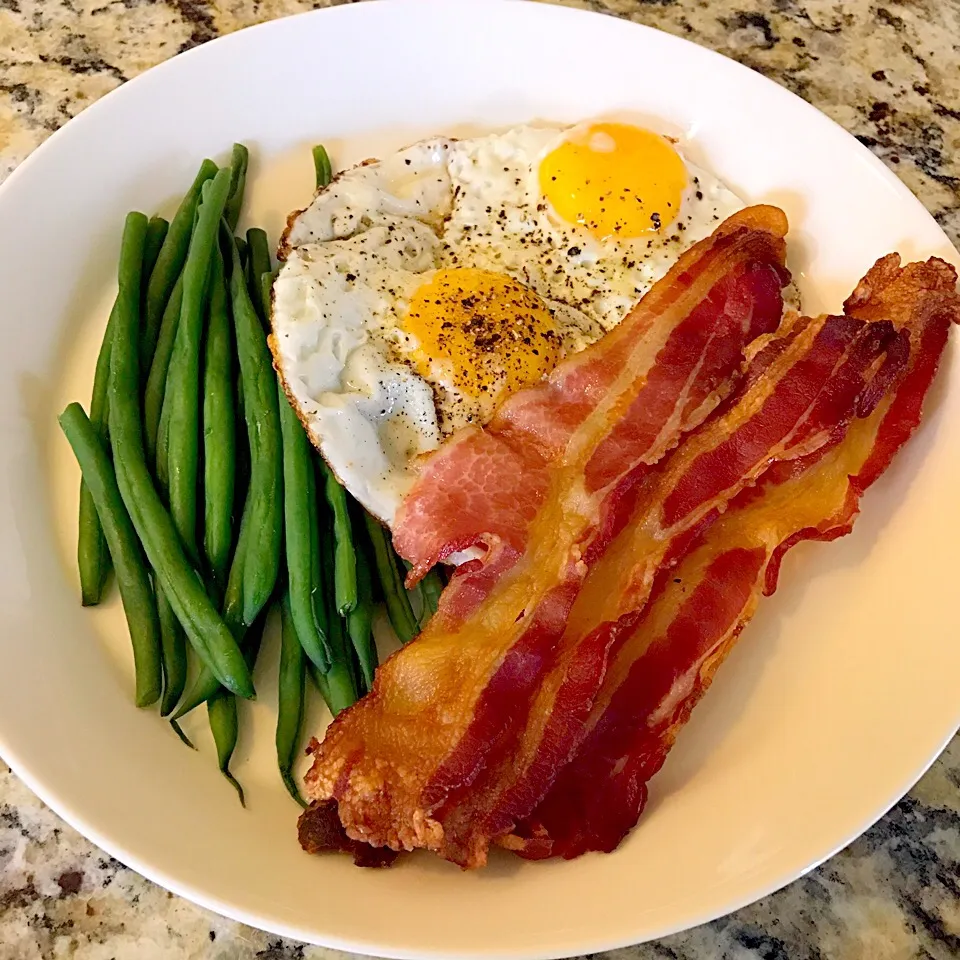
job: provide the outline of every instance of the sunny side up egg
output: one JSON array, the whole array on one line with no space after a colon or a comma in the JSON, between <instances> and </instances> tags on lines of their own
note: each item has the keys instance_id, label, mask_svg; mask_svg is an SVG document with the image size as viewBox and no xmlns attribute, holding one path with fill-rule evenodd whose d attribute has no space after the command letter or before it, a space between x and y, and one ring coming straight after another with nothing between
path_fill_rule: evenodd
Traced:
<instances>
[{"instance_id":1,"label":"sunny side up egg","mask_svg":"<svg viewBox=\"0 0 960 960\"><path fill-rule=\"evenodd\" d=\"M744 204L715 177L686 160L668 139L646 129L619 123L593 123L562 130L522 127L503 133L462 140L434 138L343 172L303 211L291 216L281 243L282 268L274 285L271 346L288 394L313 441L342 482L366 509L388 523L416 476L416 461L459 427L487 422L506 396L546 375L562 357L579 351L613 328L681 253Z\"/></svg>"}]
</instances>

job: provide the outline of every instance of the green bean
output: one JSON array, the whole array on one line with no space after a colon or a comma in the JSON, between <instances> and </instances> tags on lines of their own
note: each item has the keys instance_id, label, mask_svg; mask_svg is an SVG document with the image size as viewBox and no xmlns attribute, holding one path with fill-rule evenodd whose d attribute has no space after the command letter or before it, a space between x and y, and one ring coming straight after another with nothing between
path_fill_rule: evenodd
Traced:
<instances>
[{"instance_id":1,"label":"green bean","mask_svg":"<svg viewBox=\"0 0 960 960\"><path fill-rule=\"evenodd\" d=\"M239 642L251 624L244 618L244 601L242 572L245 568L246 559L250 551L250 545L257 533L249 519L244 523L255 508L252 498L248 495L245 501L238 538L231 563L223 605L224 619ZM211 675L206 678L211 685L215 678ZM204 679L202 675L198 679L198 683Z\"/></svg>"},{"instance_id":2,"label":"green bean","mask_svg":"<svg viewBox=\"0 0 960 960\"><path fill-rule=\"evenodd\" d=\"M317 145L313 147L312 152L315 170L315 177L316 187L318 190L329 184L332 176L332 170L330 160L324 145Z\"/></svg>"},{"instance_id":3,"label":"green bean","mask_svg":"<svg viewBox=\"0 0 960 960\"><path fill-rule=\"evenodd\" d=\"M290 796L301 806L306 807L291 773L300 742L304 703L305 659L290 610L289 593L287 588L281 599L281 643L278 680L278 704L275 742L280 776Z\"/></svg>"},{"instance_id":4,"label":"green bean","mask_svg":"<svg viewBox=\"0 0 960 960\"><path fill-rule=\"evenodd\" d=\"M283 392L282 386L278 386L283 451L284 515L285 546L292 620L305 653L321 670L327 671L333 656L327 641L328 626L322 587L317 571L319 566L320 548L317 515L317 491L310 444L303 427Z\"/></svg>"},{"instance_id":5,"label":"green bean","mask_svg":"<svg viewBox=\"0 0 960 960\"><path fill-rule=\"evenodd\" d=\"M78 564L80 573L82 605L93 605L99 602L111 563L92 499L81 480L78 549ZM108 424L110 352L114 325L112 309L97 361L90 410L90 419L105 444L108 438ZM153 268L169 226L166 220L155 216L148 222L141 273L141 290L145 290L148 278Z\"/></svg>"},{"instance_id":6,"label":"green bean","mask_svg":"<svg viewBox=\"0 0 960 960\"><path fill-rule=\"evenodd\" d=\"M357 559L354 549L352 532L346 493L324 460L317 458L323 480L326 500L332 511L335 546L333 577L335 586L336 608L340 616L346 616L357 604Z\"/></svg>"},{"instance_id":7,"label":"green bean","mask_svg":"<svg viewBox=\"0 0 960 960\"><path fill-rule=\"evenodd\" d=\"M223 605L223 619L241 649L245 651L249 625L243 619L242 577L229 577ZM221 689L221 685L217 677L210 668L205 665L201 668L173 716L173 720L178 720L199 706L217 695ZM243 568L243 562L248 550L248 546L254 532L249 523L245 531L241 520L241 529L230 570ZM245 516L250 506L249 501L244 511Z\"/></svg>"},{"instance_id":8,"label":"green bean","mask_svg":"<svg viewBox=\"0 0 960 960\"><path fill-rule=\"evenodd\" d=\"M266 232L259 228L250 228L246 235L248 250L247 267L246 271L249 293L266 327L269 319L269 312L263 315L262 308L261 279L264 273L270 272L272 268L269 244Z\"/></svg>"},{"instance_id":9,"label":"green bean","mask_svg":"<svg viewBox=\"0 0 960 960\"><path fill-rule=\"evenodd\" d=\"M231 181L229 195L224 211L224 216L232 232L236 228L244 197L245 183L249 160L249 152L245 145L238 143L233 143L231 159Z\"/></svg>"},{"instance_id":10,"label":"green bean","mask_svg":"<svg viewBox=\"0 0 960 960\"><path fill-rule=\"evenodd\" d=\"M260 279L259 292L261 310L261 314L266 329L269 330L271 325L272 301L272 291L273 285L276 275L273 271L267 271L261 275Z\"/></svg>"},{"instance_id":11,"label":"green bean","mask_svg":"<svg viewBox=\"0 0 960 960\"><path fill-rule=\"evenodd\" d=\"M116 299L110 313L96 364L94 382L90 406L90 419L105 443L108 437L110 360L116 322L115 317L117 306Z\"/></svg>"},{"instance_id":12,"label":"green bean","mask_svg":"<svg viewBox=\"0 0 960 960\"><path fill-rule=\"evenodd\" d=\"M257 532L247 518L254 509L253 501L247 496L239 535L232 562L223 604L223 619L242 649L249 625L244 619L243 571L250 544ZM209 668L203 667L198 674L174 716L176 721L218 693L221 684Z\"/></svg>"},{"instance_id":13,"label":"green bean","mask_svg":"<svg viewBox=\"0 0 960 960\"><path fill-rule=\"evenodd\" d=\"M357 700L357 688L349 658L348 652L345 648L343 636L343 621L334 611L329 630L332 642L337 646L343 648L343 658L333 662L324 675L328 697L327 704L333 717L354 704Z\"/></svg>"},{"instance_id":14,"label":"green bean","mask_svg":"<svg viewBox=\"0 0 960 960\"><path fill-rule=\"evenodd\" d=\"M76 456L99 515L106 540L116 569L117 581L133 647L136 682L136 705L141 707L153 704L161 695L160 629L154 595L136 533L122 499L113 467L95 428L78 403L71 403L60 416L59 422Z\"/></svg>"},{"instance_id":15,"label":"green bean","mask_svg":"<svg viewBox=\"0 0 960 960\"><path fill-rule=\"evenodd\" d=\"M169 444L169 428L170 412L172 405L172 401L163 405L157 432L157 445L155 455L155 477L165 503L169 502L169 473L168 466Z\"/></svg>"},{"instance_id":16,"label":"green bean","mask_svg":"<svg viewBox=\"0 0 960 960\"><path fill-rule=\"evenodd\" d=\"M379 522L365 513L364 515L367 529L373 548L376 569L383 593L389 619L395 632L402 643L408 643L418 632L418 627L398 569L394 553L384 528Z\"/></svg>"},{"instance_id":17,"label":"green bean","mask_svg":"<svg viewBox=\"0 0 960 960\"><path fill-rule=\"evenodd\" d=\"M222 168L204 191L183 272L183 295L180 318L168 375L164 405L173 402L170 412L168 462L170 511L179 534L190 558L197 563L197 501L199 466L198 462L200 418L200 364L206 290L210 263L216 249L220 224L230 185L231 170Z\"/></svg>"},{"instance_id":18,"label":"green bean","mask_svg":"<svg viewBox=\"0 0 960 960\"><path fill-rule=\"evenodd\" d=\"M226 687L240 696L252 697L254 693L250 672L232 635L217 613L185 555L171 518L164 508L155 488L145 458L141 426L137 337L139 297L139 275L146 221L142 214L131 214L127 220L122 247L120 275L120 290L111 358L110 417L110 435L119 488L135 529L158 580L195 650Z\"/></svg>"},{"instance_id":19,"label":"green bean","mask_svg":"<svg viewBox=\"0 0 960 960\"><path fill-rule=\"evenodd\" d=\"M353 540L353 535L347 500L346 492L330 469L324 464L326 499L333 513L335 546L334 565L334 579L337 612L342 616L349 614L356 606L358 601L357 568L358 562Z\"/></svg>"},{"instance_id":20,"label":"green bean","mask_svg":"<svg viewBox=\"0 0 960 960\"><path fill-rule=\"evenodd\" d=\"M246 240L241 236L237 236L233 239L238 249L239 257L240 255L241 264L245 271L247 260L247 253L248 253Z\"/></svg>"},{"instance_id":21,"label":"green bean","mask_svg":"<svg viewBox=\"0 0 960 960\"><path fill-rule=\"evenodd\" d=\"M144 426L147 455L151 463L155 463L156 459L158 430L161 416L170 361L173 352L182 304L183 288L183 274L181 273L175 284L163 313L157 341L144 392Z\"/></svg>"},{"instance_id":22,"label":"green bean","mask_svg":"<svg viewBox=\"0 0 960 960\"><path fill-rule=\"evenodd\" d=\"M423 578L420 582L423 610L420 620L421 630L433 614L437 612L440 596L444 587L438 568L432 568Z\"/></svg>"},{"instance_id":23,"label":"green bean","mask_svg":"<svg viewBox=\"0 0 960 960\"><path fill-rule=\"evenodd\" d=\"M237 436L236 451L237 503L242 499L245 513L252 474L252 453L249 441L250 434L246 431L240 431ZM243 375L241 370L237 377L235 390L237 407L241 412L245 411ZM242 602L242 582L238 581L236 587L240 592L240 599ZM281 473L282 471L282 437L281 439ZM237 237L238 247L242 238Z\"/></svg>"},{"instance_id":24,"label":"green bean","mask_svg":"<svg viewBox=\"0 0 960 960\"><path fill-rule=\"evenodd\" d=\"M250 455L246 430L238 430L235 436L235 487L234 500L235 504L246 504L250 475ZM244 416L244 404L242 374L238 367L234 382L234 403L239 418Z\"/></svg>"},{"instance_id":25,"label":"green bean","mask_svg":"<svg viewBox=\"0 0 960 960\"><path fill-rule=\"evenodd\" d=\"M191 749L196 750L195 746L192 742L186 735L178 723L174 718L169 720L170 725L182 743Z\"/></svg>"},{"instance_id":26,"label":"green bean","mask_svg":"<svg viewBox=\"0 0 960 960\"><path fill-rule=\"evenodd\" d=\"M247 503L252 505L249 513L245 507L240 530L246 525L253 531L251 544L238 575L242 577L243 621L250 624L272 594L278 576L283 530L283 475L281 431L276 382L271 356L262 327L249 297L235 244L230 244L233 259L230 280L235 335L243 382L245 419L250 450L251 474ZM230 578L235 576L235 562L231 567Z\"/></svg>"},{"instance_id":27,"label":"green bean","mask_svg":"<svg viewBox=\"0 0 960 960\"><path fill-rule=\"evenodd\" d=\"M204 469L204 550L211 574L221 593L225 587L233 538L232 526L235 480L235 412L233 387L231 323L229 313L222 257L218 248L214 253L211 270L208 329L204 365L203 433Z\"/></svg>"},{"instance_id":28,"label":"green bean","mask_svg":"<svg viewBox=\"0 0 960 960\"><path fill-rule=\"evenodd\" d=\"M317 689L328 708L330 708L330 692L324 674L308 658L306 661L307 672Z\"/></svg>"},{"instance_id":29,"label":"green bean","mask_svg":"<svg viewBox=\"0 0 960 960\"><path fill-rule=\"evenodd\" d=\"M324 644L332 663L334 655L328 645L328 635L327 612L323 580L324 575L321 550L319 504L316 492L315 474L311 467L311 497L308 515L308 523L312 533L311 546L311 583L316 585L316 595L315 608L322 619ZM326 670L321 670L308 656L307 666L324 701L333 716L332 700L329 686L326 680Z\"/></svg>"},{"instance_id":30,"label":"green bean","mask_svg":"<svg viewBox=\"0 0 960 960\"><path fill-rule=\"evenodd\" d=\"M77 558L81 585L81 602L83 606L92 606L100 602L112 564L93 500L86 488L85 482L81 480Z\"/></svg>"},{"instance_id":31,"label":"green bean","mask_svg":"<svg viewBox=\"0 0 960 960\"><path fill-rule=\"evenodd\" d=\"M246 502L246 494L250 477L250 452L246 432L239 432L236 438L236 461L235 502ZM236 409L242 412L244 408L243 379L242 372L238 368L235 381L235 399ZM240 236L234 238L242 264L246 242Z\"/></svg>"},{"instance_id":32,"label":"green bean","mask_svg":"<svg viewBox=\"0 0 960 960\"><path fill-rule=\"evenodd\" d=\"M207 703L208 719L215 743L220 771L236 791L241 805L245 807L245 799L243 787L228 768L237 743L238 735L238 716L236 699L232 694L214 695Z\"/></svg>"},{"instance_id":33,"label":"green bean","mask_svg":"<svg viewBox=\"0 0 960 960\"><path fill-rule=\"evenodd\" d=\"M243 406L250 457L250 480L241 520L237 544L227 580L224 603L224 619L235 637L240 640L272 594L278 576L283 532L283 468L276 381L262 326L250 301L236 246L224 228L224 244L232 251L230 281L235 336L243 386ZM178 719L215 694L218 688L217 679L210 670L201 670L174 718Z\"/></svg>"},{"instance_id":34,"label":"green bean","mask_svg":"<svg viewBox=\"0 0 960 960\"><path fill-rule=\"evenodd\" d=\"M324 675L329 697L327 702L333 716L355 703L357 698L357 685L354 678L350 655L344 636L344 623L336 608L336 597L333 574L335 563L335 542L331 522L319 522L321 546L321 580L327 611L327 639L331 654L330 665Z\"/></svg>"},{"instance_id":35,"label":"green bean","mask_svg":"<svg viewBox=\"0 0 960 960\"><path fill-rule=\"evenodd\" d=\"M167 717L175 708L184 690L187 673L186 639L182 628L161 586L155 582L161 633L161 641L164 676L164 691L160 710L161 716ZM165 492L168 478L167 465L167 418L161 417L160 441L158 445L156 463L156 477ZM190 742L176 725L174 730L185 743Z\"/></svg>"},{"instance_id":36,"label":"green bean","mask_svg":"<svg viewBox=\"0 0 960 960\"><path fill-rule=\"evenodd\" d=\"M322 685L318 680L318 686L332 716L336 717L341 711L353 705L357 700L357 691L352 669L344 648L344 658L333 662L326 672L321 673L315 665L311 664L317 675L322 678ZM344 627L338 614L330 629L331 638L339 637L339 645L343 644L342 632Z\"/></svg>"},{"instance_id":37,"label":"green bean","mask_svg":"<svg viewBox=\"0 0 960 960\"><path fill-rule=\"evenodd\" d=\"M336 716L339 710L349 705L352 694L352 674L345 662L346 658L342 657L336 669L327 674L307 657L306 664L308 672L332 715ZM310 525L317 530L317 548L313 554L313 582L320 584L321 597L325 596L322 586L323 582L323 566L320 545L319 523L314 510ZM328 678L332 680L335 688L332 693ZM321 606L325 608L325 602ZM326 620L326 610L324 616Z\"/></svg>"},{"instance_id":38,"label":"green bean","mask_svg":"<svg viewBox=\"0 0 960 960\"><path fill-rule=\"evenodd\" d=\"M369 691L372 686L374 674L378 663L378 655L372 632L373 615L374 611L372 581L369 558L364 544L359 536L355 540L357 592L357 602L346 618L347 632L356 655L365 690Z\"/></svg>"},{"instance_id":39,"label":"green bean","mask_svg":"<svg viewBox=\"0 0 960 960\"><path fill-rule=\"evenodd\" d=\"M412 588L407 591L408 596L417 598L418 614L414 606L416 620L421 631L430 619L437 611L440 597L444 584L438 567L434 567ZM402 563L403 570L409 572L413 565L404 559Z\"/></svg>"},{"instance_id":40,"label":"green bean","mask_svg":"<svg viewBox=\"0 0 960 960\"><path fill-rule=\"evenodd\" d=\"M167 717L175 708L184 690L187 673L187 658L185 638L182 628L162 589L158 586L156 591L159 616L164 682L164 689L160 709L161 716Z\"/></svg>"},{"instance_id":41,"label":"green bean","mask_svg":"<svg viewBox=\"0 0 960 960\"><path fill-rule=\"evenodd\" d=\"M81 478L80 493L77 554L81 588L81 601L84 606L94 605L99 602L111 566L111 562L95 505L84 481ZM116 325L114 319L116 308L114 303L107 325L97 360L90 407L90 420L103 443L108 441L108 398L110 358L113 333Z\"/></svg>"},{"instance_id":42,"label":"green bean","mask_svg":"<svg viewBox=\"0 0 960 960\"><path fill-rule=\"evenodd\" d=\"M236 747L238 736L238 707L236 697L228 692L222 690L207 701L208 717L218 756L218 764L220 771L237 792L241 805L246 806L243 788L228 768ZM244 654L249 670L253 670L261 645L269 609L265 607L250 631L249 642Z\"/></svg>"},{"instance_id":43,"label":"green bean","mask_svg":"<svg viewBox=\"0 0 960 960\"><path fill-rule=\"evenodd\" d=\"M171 222L150 277L147 289L143 337L141 341L141 363L144 371L153 355L165 307L186 258L194 223L195 212L198 205L203 184L214 177L217 172L217 165L207 158L202 164L192 184L180 204Z\"/></svg>"},{"instance_id":44,"label":"green bean","mask_svg":"<svg viewBox=\"0 0 960 960\"><path fill-rule=\"evenodd\" d=\"M141 291L143 295L141 309L143 313L146 308L146 294L149 283L149 279L156 264L161 249L169 229L169 222L161 216L154 216L148 221L147 234L145 239L144 258L142 270Z\"/></svg>"},{"instance_id":45,"label":"green bean","mask_svg":"<svg viewBox=\"0 0 960 960\"><path fill-rule=\"evenodd\" d=\"M142 482L150 480L149 475L142 472L146 465L136 465L130 470L121 462L117 467L118 484L148 558L156 572L158 585L170 598L171 605L191 645L203 663L203 669L210 671L218 683L248 699L255 698L255 691L248 670L244 669L239 647L214 607L196 572L191 566L184 553L171 518L164 509L154 490L148 494ZM140 490L145 491L138 502Z\"/></svg>"}]
</instances>

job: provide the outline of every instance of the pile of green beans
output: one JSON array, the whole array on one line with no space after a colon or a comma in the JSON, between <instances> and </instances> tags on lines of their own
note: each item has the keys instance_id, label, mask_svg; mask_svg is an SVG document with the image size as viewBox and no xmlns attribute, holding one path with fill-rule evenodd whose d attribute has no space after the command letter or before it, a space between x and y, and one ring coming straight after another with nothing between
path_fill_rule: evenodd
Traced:
<instances>
[{"instance_id":1,"label":"pile of green beans","mask_svg":"<svg viewBox=\"0 0 960 960\"><path fill-rule=\"evenodd\" d=\"M155 706L188 745L177 720L205 703L220 770L244 801L243 789L229 768L238 740L240 704L255 697L253 676L271 610L280 610L276 753L281 780L296 802L303 804L292 771L301 747L307 696L316 688L334 716L371 690L378 662L373 626L379 604L402 643L413 639L436 608L443 582L434 570L413 592L404 589L404 566L393 550L388 532L349 496L315 450L273 369L268 339L274 272L267 233L254 226L238 237L248 165L248 149L235 143L228 167L204 160L171 220L128 214L121 244L117 292L97 361L89 418L77 402L64 409L59 421L82 469L77 556L83 605L99 603L113 570L132 640L137 707ZM325 149L312 150L318 190L330 182L333 171Z\"/></svg>"}]
</instances>

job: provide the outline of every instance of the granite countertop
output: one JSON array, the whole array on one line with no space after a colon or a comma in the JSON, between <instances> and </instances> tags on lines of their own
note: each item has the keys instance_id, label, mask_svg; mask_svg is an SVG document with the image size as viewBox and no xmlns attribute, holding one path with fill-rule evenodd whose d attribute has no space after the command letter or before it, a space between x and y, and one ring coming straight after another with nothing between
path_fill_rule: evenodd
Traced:
<instances>
[{"instance_id":1,"label":"granite countertop","mask_svg":"<svg viewBox=\"0 0 960 960\"><path fill-rule=\"evenodd\" d=\"M956 245L960 234L960 4L955 0L567 0L568 4L640 21L709 46L771 77L823 110L866 144L915 191ZM958 737L906 798L861 838L803 880L729 917L665 940L609 954L619 960L709 960L898 960L960 957L960 741ZM41 803L0 762L0 960L93 960L222 958L280 960L344 955L283 940L216 916L162 890L93 847ZM243 26L329 3L317 0L0 0L0 179L7 174L48 135L103 94L156 63L190 47Z\"/></svg>"}]
</instances>

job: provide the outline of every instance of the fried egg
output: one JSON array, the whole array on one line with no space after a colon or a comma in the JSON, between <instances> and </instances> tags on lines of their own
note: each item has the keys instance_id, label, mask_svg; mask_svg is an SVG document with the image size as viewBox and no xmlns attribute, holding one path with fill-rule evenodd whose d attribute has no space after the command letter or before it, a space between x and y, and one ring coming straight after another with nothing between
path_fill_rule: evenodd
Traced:
<instances>
[{"instance_id":1,"label":"fried egg","mask_svg":"<svg viewBox=\"0 0 960 960\"><path fill-rule=\"evenodd\" d=\"M342 482L369 511L388 523L416 476L417 460L462 426L486 423L506 397L549 373L560 359L583 349L613 328L687 247L711 233L718 222L744 206L714 175L689 162L669 138L639 127L613 122L584 124L563 130L529 127L463 140L435 137L339 174L304 211L291 215L279 249L283 265L274 285L271 346L288 394L311 438Z\"/></svg>"}]
</instances>

